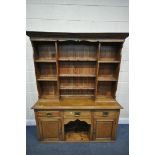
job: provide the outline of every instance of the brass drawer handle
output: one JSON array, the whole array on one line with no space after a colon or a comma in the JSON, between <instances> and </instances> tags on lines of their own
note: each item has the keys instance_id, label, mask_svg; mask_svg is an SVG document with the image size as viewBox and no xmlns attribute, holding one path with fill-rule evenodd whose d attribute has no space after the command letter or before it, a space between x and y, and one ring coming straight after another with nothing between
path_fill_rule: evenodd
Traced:
<instances>
[{"instance_id":1,"label":"brass drawer handle","mask_svg":"<svg viewBox=\"0 0 155 155\"><path fill-rule=\"evenodd\" d=\"M74 116L80 116L80 112L74 112Z\"/></svg>"},{"instance_id":2,"label":"brass drawer handle","mask_svg":"<svg viewBox=\"0 0 155 155\"><path fill-rule=\"evenodd\" d=\"M105 117L107 117L109 114L109 112L102 112L102 116Z\"/></svg>"},{"instance_id":3,"label":"brass drawer handle","mask_svg":"<svg viewBox=\"0 0 155 155\"><path fill-rule=\"evenodd\" d=\"M45 114L49 117L52 116L52 113L47 113Z\"/></svg>"}]
</instances>

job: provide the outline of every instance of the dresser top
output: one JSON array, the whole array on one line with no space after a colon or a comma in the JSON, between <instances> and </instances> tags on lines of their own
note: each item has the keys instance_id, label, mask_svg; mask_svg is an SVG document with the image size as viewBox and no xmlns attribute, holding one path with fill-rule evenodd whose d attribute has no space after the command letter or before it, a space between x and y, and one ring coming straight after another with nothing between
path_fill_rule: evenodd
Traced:
<instances>
[{"instance_id":1,"label":"dresser top","mask_svg":"<svg viewBox=\"0 0 155 155\"><path fill-rule=\"evenodd\" d=\"M66 109L122 109L123 107L114 99L103 99L95 100L95 101L91 99L78 99L80 98L75 99L71 98L72 99L65 98L67 99L56 100L50 101L52 100L44 99L44 100L42 99L38 100L36 104L31 108L34 109L39 109L37 110L46 109L63 109L61 110Z\"/></svg>"}]
</instances>

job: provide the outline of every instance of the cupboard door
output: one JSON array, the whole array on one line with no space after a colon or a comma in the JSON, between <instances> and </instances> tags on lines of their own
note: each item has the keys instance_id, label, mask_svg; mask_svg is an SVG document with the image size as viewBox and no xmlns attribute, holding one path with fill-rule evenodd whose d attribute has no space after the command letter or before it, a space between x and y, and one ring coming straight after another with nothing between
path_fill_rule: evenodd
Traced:
<instances>
[{"instance_id":1,"label":"cupboard door","mask_svg":"<svg viewBox=\"0 0 155 155\"><path fill-rule=\"evenodd\" d=\"M114 133L115 125L114 120L109 120L99 119L95 119L94 124L94 140L110 140L114 138L113 135L114 137Z\"/></svg>"},{"instance_id":2,"label":"cupboard door","mask_svg":"<svg viewBox=\"0 0 155 155\"><path fill-rule=\"evenodd\" d=\"M61 120L58 118L40 118L39 120L39 124L40 136L41 140L45 141L60 140L61 140Z\"/></svg>"}]
</instances>

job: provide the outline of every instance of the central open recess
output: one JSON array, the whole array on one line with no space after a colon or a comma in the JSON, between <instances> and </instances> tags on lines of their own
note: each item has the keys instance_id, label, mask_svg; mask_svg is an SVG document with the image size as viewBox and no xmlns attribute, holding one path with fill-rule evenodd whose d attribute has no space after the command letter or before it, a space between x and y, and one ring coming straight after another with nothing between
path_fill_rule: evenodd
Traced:
<instances>
[{"instance_id":1,"label":"central open recess","mask_svg":"<svg viewBox=\"0 0 155 155\"><path fill-rule=\"evenodd\" d=\"M64 125L65 137L66 140L69 141L89 141L90 139L90 135L91 125L85 122L86 121L81 121L78 119L74 120L76 121L71 121Z\"/></svg>"}]
</instances>

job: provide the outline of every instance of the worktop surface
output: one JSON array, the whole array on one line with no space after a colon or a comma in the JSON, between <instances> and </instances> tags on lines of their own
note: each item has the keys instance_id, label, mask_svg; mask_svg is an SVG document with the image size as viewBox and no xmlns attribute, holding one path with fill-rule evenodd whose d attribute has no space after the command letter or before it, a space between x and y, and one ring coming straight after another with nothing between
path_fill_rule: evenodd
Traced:
<instances>
[{"instance_id":1,"label":"worktop surface","mask_svg":"<svg viewBox=\"0 0 155 155\"><path fill-rule=\"evenodd\" d=\"M39 99L36 103L32 108L35 109L63 109L61 110L66 109L122 109L123 107L114 99L109 98L103 99L97 99L95 100L87 98L81 99L77 98L73 98L67 99L68 98L64 99L56 100L43 99Z\"/></svg>"}]
</instances>

